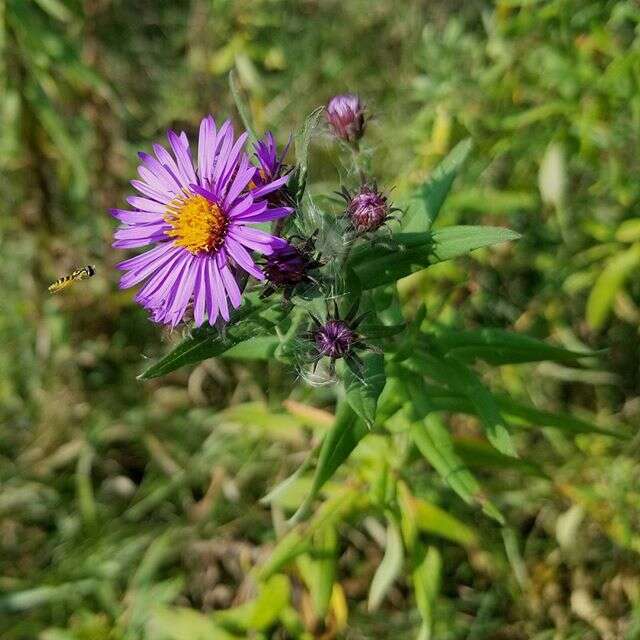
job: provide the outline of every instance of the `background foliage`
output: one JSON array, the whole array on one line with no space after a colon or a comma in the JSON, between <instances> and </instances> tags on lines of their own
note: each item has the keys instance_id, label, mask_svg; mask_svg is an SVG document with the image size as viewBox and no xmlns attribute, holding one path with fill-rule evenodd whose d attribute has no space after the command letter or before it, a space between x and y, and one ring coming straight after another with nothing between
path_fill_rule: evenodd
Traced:
<instances>
[{"instance_id":1,"label":"background foliage","mask_svg":"<svg viewBox=\"0 0 640 640\"><path fill-rule=\"evenodd\" d=\"M134 3L116 1L6 0L1 13L0 240L2 245L0 341L0 634L8 639L78 640L139 638L316 637L380 638L417 633L429 618L436 638L640 638L637 441L552 429L518 431L516 440L527 461L509 463L486 447L476 418L454 415L428 425L432 439L446 429L508 524L506 528L462 501L419 452L434 446L369 436L325 494L325 501L300 534L313 545L282 573L272 547L286 515L302 496L284 491L268 506L259 500L297 467L331 424L336 402L331 388L308 389L279 364L212 360L149 383L133 382L148 358L156 358L181 336L162 336L125 292L117 292L107 207L121 201L137 152L174 125L193 131L203 113L234 114L225 76L235 68L258 129L273 128L281 141L334 92L359 90L375 115L370 128L375 173L399 201L408 197L458 141L471 136L474 147L437 224L491 224L512 227L524 239L420 272L401 283L402 302L409 311L425 303L429 323L454 330L504 326L571 349L609 349L605 356L582 363L511 365L484 371L484 381L496 391L543 410L560 411L633 436L640 414L638 147L640 131L640 9L634 0L515 0L460 2L209 1ZM342 168L329 138L320 132L312 146L311 167L318 191ZM47 296L46 284L74 266L97 263L99 275L64 298ZM403 558L401 539L417 538L416 557ZM257 571L263 579L261 592L253 587ZM400 504L403 520L386 506Z\"/></svg>"}]
</instances>

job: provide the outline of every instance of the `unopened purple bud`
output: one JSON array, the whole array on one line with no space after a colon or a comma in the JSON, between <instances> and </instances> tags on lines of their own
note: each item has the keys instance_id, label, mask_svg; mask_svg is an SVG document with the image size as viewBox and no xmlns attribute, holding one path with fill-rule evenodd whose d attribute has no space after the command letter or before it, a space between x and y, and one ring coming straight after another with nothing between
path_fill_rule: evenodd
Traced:
<instances>
[{"instance_id":1,"label":"unopened purple bud","mask_svg":"<svg viewBox=\"0 0 640 640\"><path fill-rule=\"evenodd\" d=\"M305 280L309 266L309 261L305 255L298 249L291 245L277 249L270 255L266 256L266 263L263 270L268 281L277 286L294 286Z\"/></svg>"},{"instance_id":2,"label":"unopened purple bud","mask_svg":"<svg viewBox=\"0 0 640 640\"><path fill-rule=\"evenodd\" d=\"M316 330L314 336L315 343L319 353L322 356L327 356L335 360L344 356L349 352L357 337L353 330L343 321L334 319L328 321Z\"/></svg>"},{"instance_id":3,"label":"unopened purple bud","mask_svg":"<svg viewBox=\"0 0 640 640\"><path fill-rule=\"evenodd\" d=\"M358 141L364 133L366 123L365 112L365 106L356 94L345 94L334 96L328 103L326 109L326 116L329 124L335 136L347 142L354 143Z\"/></svg>"},{"instance_id":4,"label":"unopened purple bud","mask_svg":"<svg viewBox=\"0 0 640 640\"><path fill-rule=\"evenodd\" d=\"M377 187L364 184L360 189L348 202L346 212L348 217L356 232L363 233L376 231L389 218L390 208L386 196L379 192Z\"/></svg>"}]
</instances>

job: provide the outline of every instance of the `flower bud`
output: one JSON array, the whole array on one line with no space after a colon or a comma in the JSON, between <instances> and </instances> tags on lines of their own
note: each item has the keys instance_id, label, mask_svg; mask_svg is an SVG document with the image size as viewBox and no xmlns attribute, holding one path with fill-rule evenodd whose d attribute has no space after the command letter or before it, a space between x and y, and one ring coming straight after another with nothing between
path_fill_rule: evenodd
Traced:
<instances>
[{"instance_id":1,"label":"flower bud","mask_svg":"<svg viewBox=\"0 0 640 640\"><path fill-rule=\"evenodd\" d=\"M392 210L385 195L378 190L376 185L363 184L358 192L352 196L345 191L343 195L347 201L346 213L352 226L357 233L364 233L376 231L381 226L389 219Z\"/></svg>"},{"instance_id":2,"label":"flower bud","mask_svg":"<svg viewBox=\"0 0 640 640\"><path fill-rule=\"evenodd\" d=\"M292 245L287 246L277 249L270 255L266 256L266 262L263 270L267 280L276 287L295 286L307 278L307 272L310 266L309 260L299 249Z\"/></svg>"},{"instance_id":3,"label":"flower bud","mask_svg":"<svg viewBox=\"0 0 640 640\"><path fill-rule=\"evenodd\" d=\"M327 356L333 360L341 358L348 354L358 339L356 334L344 321L337 319L332 319L317 328L314 333L313 337L319 356Z\"/></svg>"},{"instance_id":4,"label":"flower bud","mask_svg":"<svg viewBox=\"0 0 640 640\"><path fill-rule=\"evenodd\" d=\"M328 103L326 109L326 118L335 136L349 143L356 143L363 136L366 124L365 111L365 107L356 94L344 94L335 96Z\"/></svg>"}]
</instances>

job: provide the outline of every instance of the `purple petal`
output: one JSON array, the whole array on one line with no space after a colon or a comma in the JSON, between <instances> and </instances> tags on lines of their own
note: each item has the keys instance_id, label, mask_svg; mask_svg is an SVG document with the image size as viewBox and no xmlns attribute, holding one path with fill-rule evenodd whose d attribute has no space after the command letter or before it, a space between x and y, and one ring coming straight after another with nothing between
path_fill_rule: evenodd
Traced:
<instances>
[{"instance_id":1,"label":"purple petal","mask_svg":"<svg viewBox=\"0 0 640 640\"><path fill-rule=\"evenodd\" d=\"M203 119L200 126L198 148L198 171L201 185L206 186L210 176L213 157L212 156L215 145L217 132L215 122L212 116L209 115Z\"/></svg>"},{"instance_id":2,"label":"purple petal","mask_svg":"<svg viewBox=\"0 0 640 640\"><path fill-rule=\"evenodd\" d=\"M285 175L265 185L251 191L252 196L256 199L268 194L278 189L282 186L288 182L289 176Z\"/></svg>"},{"instance_id":3,"label":"purple petal","mask_svg":"<svg viewBox=\"0 0 640 640\"><path fill-rule=\"evenodd\" d=\"M271 255L277 249L285 248L287 245L286 241L256 229L248 228L235 225L229 229L228 236L245 246L257 251L265 255Z\"/></svg>"},{"instance_id":4,"label":"purple petal","mask_svg":"<svg viewBox=\"0 0 640 640\"><path fill-rule=\"evenodd\" d=\"M253 177L256 169L250 165L247 157L243 156L241 160L236 174L227 193L224 204L224 208L228 209L248 184Z\"/></svg>"},{"instance_id":5,"label":"purple petal","mask_svg":"<svg viewBox=\"0 0 640 640\"><path fill-rule=\"evenodd\" d=\"M235 308L240 307L242 296L236 280L233 275L229 267L226 253L222 248L216 256L216 261L225 288L232 304Z\"/></svg>"},{"instance_id":6,"label":"purple petal","mask_svg":"<svg viewBox=\"0 0 640 640\"><path fill-rule=\"evenodd\" d=\"M244 247L231 237L227 236L225 240L225 246L231 258L242 268L257 279L259 280L263 280L265 276L257 267Z\"/></svg>"},{"instance_id":7,"label":"purple petal","mask_svg":"<svg viewBox=\"0 0 640 640\"><path fill-rule=\"evenodd\" d=\"M185 251L180 251L174 255L172 259L156 272L138 292L135 298L136 301L142 303L145 307L150 308L162 307L164 303L166 293L180 275L184 267L189 261L191 254Z\"/></svg>"},{"instance_id":8,"label":"purple petal","mask_svg":"<svg viewBox=\"0 0 640 640\"><path fill-rule=\"evenodd\" d=\"M204 321L206 294L206 288L205 274L207 270L207 262L212 260L209 256L201 256L196 260L195 265L196 274L193 298L194 299L193 306L195 326L198 327L202 325Z\"/></svg>"},{"instance_id":9,"label":"purple petal","mask_svg":"<svg viewBox=\"0 0 640 640\"><path fill-rule=\"evenodd\" d=\"M225 160L224 167L220 173L220 177L217 184L221 185L226 184L231 178L241 155L246 156L242 151L249 133L246 132L240 135ZM250 164L248 157L247 159L247 164Z\"/></svg>"},{"instance_id":10,"label":"purple petal","mask_svg":"<svg viewBox=\"0 0 640 640\"><path fill-rule=\"evenodd\" d=\"M173 260L177 254L182 250L166 242L169 245L169 249L164 251L154 257L148 258L147 262L142 264L135 268L130 270L121 277L119 286L123 289L128 288L137 284L148 277L153 273L165 266L168 262ZM142 255L149 255L152 252L148 252Z\"/></svg>"},{"instance_id":11,"label":"purple petal","mask_svg":"<svg viewBox=\"0 0 640 640\"><path fill-rule=\"evenodd\" d=\"M254 203L251 195L249 194L243 199L237 202L229 211L228 215L231 220L239 216L262 212L266 208L267 204L263 202L259 203Z\"/></svg>"},{"instance_id":12,"label":"purple petal","mask_svg":"<svg viewBox=\"0 0 640 640\"><path fill-rule=\"evenodd\" d=\"M217 300L217 296L215 286L215 281L213 272L216 268L215 259L211 260L207 260L205 263L205 268L206 268L204 281L207 313L209 325L213 325L216 321L220 313L220 306Z\"/></svg>"},{"instance_id":13,"label":"purple petal","mask_svg":"<svg viewBox=\"0 0 640 640\"><path fill-rule=\"evenodd\" d=\"M187 177L187 182L196 182L197 180L193 165L187 138L184 133L179 136L173 131L169 130L167 134L168 139L176 158L179 169L183 176Z\"/></svg>"},{"instance_id":14,"label":"purple petal","mask_svg":"<svg viewBox=\"0 0 640 640\"><path fill-rule=\"evenodd\" d=\"M160 214L164 214L167 208L166 205L160 203L150 199L137 196L130 196L126 198L127 203L133 207L141 211L153 212Z\"/></svg>"},{"instance_id":15,"label":"purple petal","mask_svg":"<svg viewBox=\"0 0 640 640\"><path fill-rule=\"evenodd\" d=\"M172 195L165 192L160 192L146 182L139 180L131 180L130 183L134 188L144 195L158 202L166 204L173 199Z\"/></svg>"},{"instance_id":16,"label":"purple petal","mask_svg":"<svg viewBox=\"0 0 640 640\"><path fill-rule=\"evenodd\" d=\"M189 182L184 175L179 169L176 162L165 148L159 144L154 144L152 147L156 156L168 173L172 175L181 188L185 188Z\"/></svg>"},{"instance_id":17,"label":"purple petal","mask_svg":"<svg viewBox=\"0 0 640 640\"><path fill-rule=\"evenodd\" d=\"M219 178L226 166L226 162L233 143L234 135L232 126L229 124L224 133L219 134L220 146L216 156L213 162L213 169L211 178L211 182L215 187L217 189L219 185Z\"/></svg>"},{"instance_id":18,"label":"purple petal","mask_svg":"<svg viewBox=\"0 0 640 640\"><path fill-rule=\"evenodd\" d=\"M160 244L153 249L121 262L115 266L120 270L127 270L134 269L140 266L169 250L174 246L172 242L166 242Z\"/></svg>"},{"instance_id":19,"label":"purple petal","mask_svg":"<svg viewBox=\"0 0 640 640\"><path fill-rule=\"evenodd\" d=\"M208 189L197 184L191 184L190 187L191 191L197 194L202 196L211 202L218 204L218 200L216 196L213 192Z\"/></svg>"},{"instance_id":20,"label":"purple petal","mask_svg":"<svg viewBox=\"0 0 640 640\"><path fill-rule=\"evenodd\" d=\"M165 167L161 164L159 160L148 154L141 152L138 154L144 165L144 166L140 168L145 168L152 173L167 191L176 194L181 192L181 186L179 180Z\"/></svg>"},{"instance_id":21,"label":"purple petal","mask_svg":"<svg viewBox=\"0 0 640 640\"><path fill-rule=\"evenodd\" d=\"M193 294L195 279L198 268L198 261L194 258L185 268L185 272L180 281L175 284L179 285L176 289L174 297L172 301L168 306L167 315L171 316L171 323L173 327L183 318L187 306Z\"/></svg>"},{"instance_id":22,"label":"purple petal","mask_svg":"<svg viewBox=\"0 0 640 640\"><path fill-rule=\"evenodd\" d=\"M279 208L265 209L261 212L257 213L249 213L240 215L233 218L233 221L238 223L242 222L247 223L254 223L270 221L290 215L293 211L293 209L288 207L277 207Z\"/></svg>"},{"instance_id":23,"label":"purple petal","mask_svg":"<svg viewBox=\"0 0 640 640\"><path fill-rule=\"evenodd\" d=\"M121 240L127 240L151 237L156 234L165 231L171 227L163 221L158 223L144 224L140 224L133 226L122 226L117 229L114 234L114 238Z\"/></svg>"},{"instance_id":24,"label":"purple petal","mask_svg":"<svg viewBox=\"0 0 640 640\"><path fill-rule=\"evenodd\" d=\"M187 266L191 263L193 256L188 252L183 250L176 255L175 259L166 264L163 268L158 270L156 274L141 288L135 298L137 302L142 302L145 307L152 309L166 309L170 301L167 296L176 283L180 283L181 277Z\"/></svg>"},{"instance_id":25,"label":"purple petal","mask_svg":"<svg viewBox=\"0 0 640 640\"><path fill-rule=\"evenodd\" d=\"M220 253L216 254L215 263L210 263L210 275L213 289L213 293L220 312L224 320L228 321L230 317L227 299L227 293L224 286L218 266Z\"/></svg>"},{"instance_id":26,"label":"purple petal","mask_svg":"<svg viewBox=\"0 0 640 640\"><path fill-rule=\"evenodd\" d=\"M114 217L124 224L129 224L133 225L149 223L158 223L163 221L161 214L143 211L131 211L119 209L110 209L109 211L113 217Z\"/></svg>"}]
</instances>

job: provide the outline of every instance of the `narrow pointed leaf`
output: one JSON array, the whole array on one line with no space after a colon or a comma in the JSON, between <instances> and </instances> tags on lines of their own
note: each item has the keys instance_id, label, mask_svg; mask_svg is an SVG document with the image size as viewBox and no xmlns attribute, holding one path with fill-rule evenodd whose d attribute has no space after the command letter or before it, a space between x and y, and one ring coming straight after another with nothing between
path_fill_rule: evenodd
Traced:
<instances>
[{"instance_id":1,"label":"narrow pointed leaf","mask_svg":"<svg viewBox=\"0 0 640 640\"><path fill-rule=\"evenodd\" d=\"M237 83L234 70L231 70L228 77L230 90L237 109L245 129L248 133L251 144L255 144L257 141L257 136L253 126L250 111L241 93L241 91Z\"/></svg>"},{"instance_id":2,"label":"narrow pointed leaf","mask_svg":"<svg viewBox=\"0 0 640 640\"><path fill-rule=\"evenodd\" d=\"M415 195L415 199L419 201L418 205L410 208L403 225L403 230L409 232L429 231L436 219L459 171L466 159L472 147L471 139L466 139L459 143L442 161L436 168L430 178L418 191Z\"/></svg>"},{"instance_id":3,"label":"narrow pointed leaf","mask_svg":"<svg viewBox=\"0 0 640 640\"><path fill-rule=\"evenodd\" d=\"M370 587L368 599L368 611L371 612L377 610L391 587L402 571L404 560L404 552L402 538L399 527L391 517L388 522L386 534L386 542L384 556L373 577Z\"/></svg>"},{"instance_id":4,"label":"narrow pointed leaf","mask_svg":"<svg viewBox=\"0 0 640 640\"><path fill-rule=\"evenodd\" d=\"M309 521L296 524L278 541L270 556L265 563L260 566L257 571L257 577L261 580L265 580L277 573L290 562L301 554L308 553L312 548L312 540L315 533L340 521L354 506L360 497L354 489L345 489L336 492L321 505Z\"/></svg>"},{"instance_id":5,"label":"narrow pointed leaf","mask_svg":"<svg viewBox=\"0 0 640 640\"><path fill-rule=\"evenodd\" d=\"M362 245L354 250L349 260L350 267L354 269L365 290L392 283L415 272L419 271L431 265L463 255L477 249L510 240L517 240L520 236L516 232L500 227L466 226L453 226L429 233L405 233L395 234L388 242L371 245Z\"/></svg>"},{"instance_id":6,"label":"narrow pointed leaf","mask_svg":"<svg viewBox=\"0 0 640 640\"><path fill-rule=\"evenodd\" d=\"M476 359L480 359L494 365L517 363L548 361L567 363L575 363L583 358L598 356L598 352L585 352L571 351L528 336L500 329L488 328L474 331L458 331L444 330L436 331L437 343L446 353L466 362L471 362Z\"/></svg>"},{"instance_id":7,"label":"narrow pointed leaf","mask_svg":"<svg viewBox=\"0 0 640 640\"><path fill-rule=\"evenodd\" d=\"M371 427L375 421L377 404L378 399L385 385L384 357L377 353L365 353L362 358L363 365L361 370L355 365L351 367L347 366L342 366L342 372L347 401L358 416L364 420L367 426Z\"/></svg>"},{"instance_id":8,"label":"narrow pointed leaf","mask_svg":"<svg viewBox=\"0 0 640 640\"><path fill-rule=\"evenodd\" d=\"M423 622L424 631L422 638L431 639L433 630L435 606L441 583L442 560L439 551L431 545L426 551L421 550L418 555L413 573L413 583L416 600Z\"/></svg>"},{"instance_id":9,"label":"narrow pointed leaf","mask_svg":"<svg viewBox=\"0 0 640 640\"><path fill-rule=\"evenodd\" d=\"M354 411L346 400L342 400L338 406L334 424L329 432L325 436L320 446L320 450L312 486L308 496L290 521L294 523L306 517L311 505L324 485L347 459L360 441L368 432L367 428Z\"/></svg>"},{"instance_id":10,"label":"narrow pointed leaf","mask_svg":"<svg viewBox=\"0 0 640 640\"><path fill-rule=\"evenodd\" d=\"M487 497L481 488L479 483L455 451L453 440L445 427L435 414L430 414L424 420L415 422L411 425L411 435L418 449L448 485L466 502L470 504L479 504L485 513L502 524L504 520L503 516Z\"/></svg>"},{"instance_id":11,"label":"narrow pointed leaf","mask_svg":"<svg viewBox=\"0 0 640 640\"><path fill-rule=\"evenodd\" d=\"M243 342L261 335L267 335L271 322L259 316L260 313L267 312L267 306L254 296L247 296L243 305L233 313L229 326L221 331L218 327L204 326L192 331L191 335L184 340L168 354L145 370L139 377L140 380L146 380L165 375L183 366L200 362L209 358L219 356Z\"/></svg>"}]
</instances>

